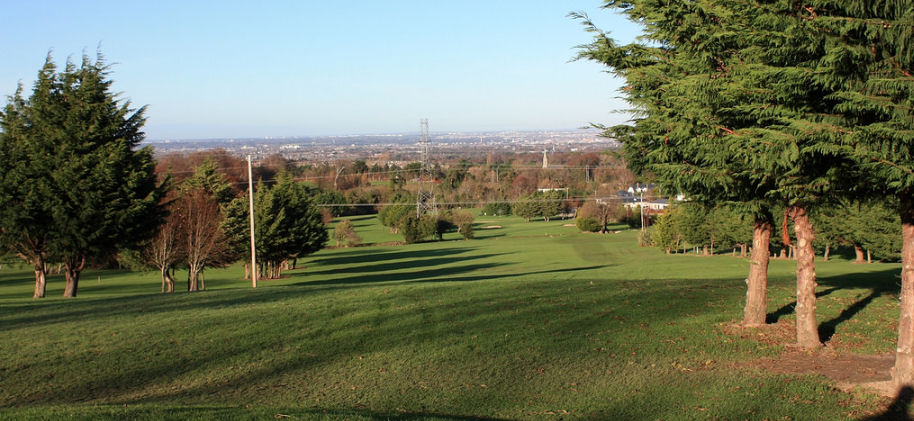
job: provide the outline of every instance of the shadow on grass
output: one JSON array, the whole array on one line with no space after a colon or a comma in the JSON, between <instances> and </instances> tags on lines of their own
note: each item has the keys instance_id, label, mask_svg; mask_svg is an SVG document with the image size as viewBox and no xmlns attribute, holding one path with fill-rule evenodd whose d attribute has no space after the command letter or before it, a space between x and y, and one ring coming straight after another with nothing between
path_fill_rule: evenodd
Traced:
<instances>
[{"instance_id":1,"label":"shadow on grass","mask_svg":"<svg viewBox=\"0 0 914 421\"><path fill-rule=\"evenodd\" d=\"M895 279L898 270L894 269L874 272L862 273L853 273L836 276L818 278L818 284L829 287L815 293L817 299L827 296L837 291L847 289L869 289L870 293L845 309L837 316L819 324L818 330L821 341L825 344L834 336L837 326L851 319L868 306L871 302L884 295L898 293L900 287ZM777 323L781 317L793 313L796 305L796 300L767 315L765 323Z\"/></svg>"},{"instance_id":2,"label":"shadow on grass","mask_svg":"<svg viewBox=\"0 0 914 421\"><path fill-rule=\"evenodd\" d=\"M384 263L375 263L363 265L354 265L341 268L335 268L323 270L300 273L292 276L309 276L333 274L346 274L350 275L355 274L387 272L392 272L416 268L429 268L437 266L446 265L473 260L496 257L504 254L483 254L485 255L463 256L446 256L434 258L402 260ZM443 269L436 269L435 272L446 272L452 268L445 268Z\"/></svg>"},{"instance_id":3,"label":"shadow on grass","mask_svg":"<svg viewBox=\"0 0 914 421\"><path fill-rule=\"evenodd\" d=\"M896 397L886 410L882 413L871 417L862 418L861 421L911 421L912 419L909 414L909 409L914 399L914 390L910 386L906 386L901 389Z\"/></svg>"},{"instance_id":4,"label":"shadow on grass","mask_svg":"<svg viewBox=\"0 0 914 421\"><path fill-rule=\"evenodd\" d=\"M338 256L324 257L311 260L309 263L315 265L339 265L343 264L352 265L362 263L375 263L392 260L411 259L417 259L431 257L450 256L467 252L473 250L473 248L461 248L451 247L451 248L420 250L389 250L367 249L361 250L357 249L351 250L347 250L345 254Z\"/></svg>"},{"instance_id":5,"label":"shadow on grass","mask_svg":"<svg viewBox=\"0 0 914 421\"><path fill-rule=\"evenodd\" d=\"M766 324L775 324L779 321L781 317L794 313L796 304L795 299L794 301L781 307L774 312L770 313L766 316ZM832 287L815 293L817 300L843 288Z\"/></svg>"}]
</instances>

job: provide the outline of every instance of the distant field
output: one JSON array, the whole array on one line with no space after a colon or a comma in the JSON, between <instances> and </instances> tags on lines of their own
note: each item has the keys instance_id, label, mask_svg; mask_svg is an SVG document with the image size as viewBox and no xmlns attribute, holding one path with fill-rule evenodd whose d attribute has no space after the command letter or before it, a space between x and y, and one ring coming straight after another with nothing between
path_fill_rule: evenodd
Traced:
<instances>
[{"instance_id":1,"label":"distant field","mask_svg":"<svg viewBox=\"0 0 914 421\"><path fill-rule=\"evenodd\" d=\"M403 246L381 246L329 249L299 261L300 268L253 291L237 267L206 271L207 292L160 295L158 274L120 271L86 271L76 300L58 298L64 285L59 276L50 277L47 300L31 300L31 275L26 268L2 268L0 281L0 418L251 419L479 419L854 419L882 410L887 401L862 392L842 393L824 378L810 375L775 375L744 363L777 355L784 348L779 340L760 340L758 334L734 335L728 327L740 319L748 261L728 256L706 257L672 255L636 246L637 231L605 235L580 233L562 221L524 223L519 218L479 216L474 240L465 241L451 233L445 241ZM818 317L834 351L870 354L892 352L897 320L898 264L855 265L845 261L819 262L820 294ZM770 314L786 327L792 323L793 261L772 261ZM352 218L365 243L383 243L401 240L370 216Z\"/></svg>"}]
</instances>

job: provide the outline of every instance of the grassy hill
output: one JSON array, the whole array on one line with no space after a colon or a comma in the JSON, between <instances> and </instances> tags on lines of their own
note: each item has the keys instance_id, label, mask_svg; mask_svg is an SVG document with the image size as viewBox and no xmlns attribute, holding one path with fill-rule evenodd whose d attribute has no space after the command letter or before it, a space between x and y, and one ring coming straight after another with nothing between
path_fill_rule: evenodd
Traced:
<instances>
[{"instance_id":1,"label":"grassy hill","mask_svg":"<svg viewBox=\"0 0 914 421\"><path fill-rule=\"evenodd\" d=\"M263 282L253 291L237 267L206 271L207 292L160 295L158 274L87 270L77 299L61 299L62 279L50 276L47 299L32 301L30 271L4 266L0 274L0 418L251 419L278 418L309 419L853 419L882 410L887 402L863 392L844 393L822 376L773 374L750 363L782 352L790 337L765 337L775 330L739 330L732 327L741 317L748 261L732 257L668 256L655 249L636 247L636 231L605 235L580 233L562 221L524 223L516 217L477 217L476 240L463 241L454 233L444 241L403 246L373 246L324 250L304 260L283 279ZM818 263L820 329L832 350L863 355L893 351L897 314L898 264L855 265L841 260ZM793 261L772 261L769 315L781 326L792 326ZM354 224L367 243L398 241L370 216L354 218Z\"/></svg>"}]
</instances>

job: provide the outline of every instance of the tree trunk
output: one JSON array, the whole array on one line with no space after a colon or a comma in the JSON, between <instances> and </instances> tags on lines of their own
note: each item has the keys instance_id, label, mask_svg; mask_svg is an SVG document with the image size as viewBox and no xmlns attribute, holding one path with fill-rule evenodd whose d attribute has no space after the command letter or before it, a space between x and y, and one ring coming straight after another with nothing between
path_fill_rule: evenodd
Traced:
<instances>
[{"instance_id":1,"label":"tree trunk","mask_svg":"<svg viewBox=\"0 0 914 421\"><path fill-rule=\"evenodd\" d=\"M174 292L174 288L175 282L171 272L171 270L166 270L164 275L165 277L166 287L165 292L168 293L172 293Z\"/></svg>"},{"instance_id":2,"label":"tree trunk","mask_svg":"<svg viewBox=\"0 0 914 421\"><path fill-rule=\"evenodd\" d=\"M43 256L38 256L33 261L35 277L35 285L33 294L33 298L44 298L46 294L47 268Z\"/></svg>"},{"instance_id":3,"label":"tree trunk","mask_svg":"<svg viewBox=\"0 0 914 421\"><path fill-rule=\"evenodd\" d=\"M894 382L899 388L903 386L914 386L914 197L909 196L900 198L900 214L902 225L902 235L903 239L902 252L902 273L900 299L900 313L895 365L892 370L892 377Z\"/></svg>"},{"instance_id":4,"label":"tree trunk","mask_svg":"<svg viewBox=\"0 0 914 421\"><path fill-rule=\"evenodd\" d=\"M251 278L250 264L249 263L245 263L244 266L244 280L250 280Z\"/></svg>"},{"instance_id":5,"label":"tree trunk","mask_svg":"<svg viewBox=\"0 0 914 421\"><path fill-rule=\"evenodd\" d=\"M168 271L167 266L162 266L161 268L160 266L161 286L161 292L164 293L166 292L166 288Z\"/></svg>"},{"instance_id":6,"label":"tree trunk","mask_svg":"<svg viewBox=\"0 0 914 421\"><path fill-rule=\"evenodd\" d=\"M773 225L770 219L760 219L755 223L753 231L753 242L749 275L747 279L747 295L742 326L757 326L766 324L767 310L767 292L770 238L773 230Z\"/></svg>"},{"instance_id":7,"label":"tree trunk","mask_svg":"<svg viewBox=\"0 0 914 421\"><path fill-rule=\"evenodd\" d=\"M705 245L704 247L703 245L703 250L702 255L704 256L708 256L710 255L709 250L707 245Z\"/></svg>"},{"instance_id":8,"label":"tree trunk","mask_svg":"<svg viewBox=\"0 0 914 421\"><path fill-rule=\"evenodd\" d=\"M854 248L856 256L856 259L854 263L862 264L865 260L865 256L864 251L862 247L856 244L854 244Z\"/></svg>"},{"instance_id":9,"label":"tree trunk","mask_svg":"<svg viewBox=\"0 0 914 421\"><path fill-rule=\"evenodd\" d=\"M797 324L796 328L797 344L802 348L816 348L821 346L816 319L816 301L815 290L817 285L816 279L813 244L814 234L806 210L803 206L794 206L789 208L797 240L797 301L796 310Z\"/></svg>"},{"instance_id":10,"label":"tree trunk","mask_svg":"<svg viewBox=\"0 0 914 421\"><path fill-rule=\"evenodd\" d=\"M872 258L871 251L867 249L866 251L866 255L867 263L872 263Z\"/></svg>"},{"instance_id":11,"label":"tree trunk","mask_svg":"<svg viewBox=\"0 0 914 421\"><path fill-rule=\"evenodd\" d=\"M193 292L199 291L198 290L199 281L198 277L199 273L199 269L195 267L188 267L188 291Z\"/></svg>"},{"instance_id":12,"label":"tree trunk","mask_svg":"<svg viewBox=\"0 0 914 421\"><path fill-rule=\"evenodd\" d=\"M65 289L63 295L65 297L77 297L79 279L81 272L84 268L85 264L85 256L79 256L77 257L67 257L64 262L65 282L66 280Z\"/></svg>"},{"instance_id":13,"label":"tree trunk","mask_svg":"<svg viewBox=\"0 0 914 421\"><path fill-rule=\"evenodd\" d=\"M747 245L745 244L741 244L740 247L740 257L744 259L747 255ZM768 253L767 248L767 241L766 244L766 254ZM769 239L770 237L770 232L769 233ZM770 227L769 230L770 231Z\"/></svg>"},{"instance_id":14,"label":"tree trunk","mask_svg":"<svg viewBox=\"0 0 914 421\"><path fill-rule=\"evenodd\" d=\"M829 261L830 253L830 245L826 243L823 258L824 261Z\"/></svg>"}]
</instances>

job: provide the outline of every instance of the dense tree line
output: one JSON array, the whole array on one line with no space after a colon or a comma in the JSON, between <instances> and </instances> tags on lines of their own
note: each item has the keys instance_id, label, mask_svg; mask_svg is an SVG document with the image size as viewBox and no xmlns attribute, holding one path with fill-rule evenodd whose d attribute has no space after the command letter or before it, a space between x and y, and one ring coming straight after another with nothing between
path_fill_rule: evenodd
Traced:
<instances>
[{"instance_id":1,"label":"dense tree line","mask_svg":"<svg viewBox=\"0 0 914 421\"><path fill-rule=\"evenodd\" d=\"M188 291L205 290L204 269L236 262L249 253L248 205L240 187L247 177L244 162L222 151L166 156L156 162L151 148L138 148L143 138L144 108L135 109L112 92L108 69L100 54L94 61L84 56L79 66L70 62L60 71L49 55L28 98L20 85L0 114L0 206L0 256L16 255L33 266L35 274L34 298L45 296L48 264L61 263L66 281L64 296L76 297L80 274L89 264L99 264L116 259L132 267L154 268L161 273L163 293L175 290L174 270L179 267L188 270ZM286 160L267 159L258 169L257 176L268 183L260 185L255 194L256 243L261 256L259 271L265 277L277 277L285 263L319 250L328 239L322 216L310 197L318 196L318 190L293 180Z\"/></svg>"},{"instance_id":2,"label":"dense tree line","mask_svg":"<svg viewBox=\"0 0 914 421\"><path fill-rule=\"evenodd\" d=\"M626 154L635 173L650 173L662 184L705 204L730 204L754 222L749 283L743 325L765 324L768 246L776 224L772 208L783 207L793 226L797 264L797 344L809 348L820 346L815 315L814 227L809 218L844 200L869 196L890 198L901 223L903 272L898 347L893 377L898 385L914 383L914 269L914 209L914 129L911 109L914 104L914 30L911 25L914 9L909 1L711 2L639 0L622 2L610 0L606 4L645 26L645 37L631 45L620 45L582 16L576 14L595 35L594 42L581 48L581 57L600 62L625 81L624 94L639 113L634 125L605 128L623 141Z\"/></svg>"}]
</instances>

